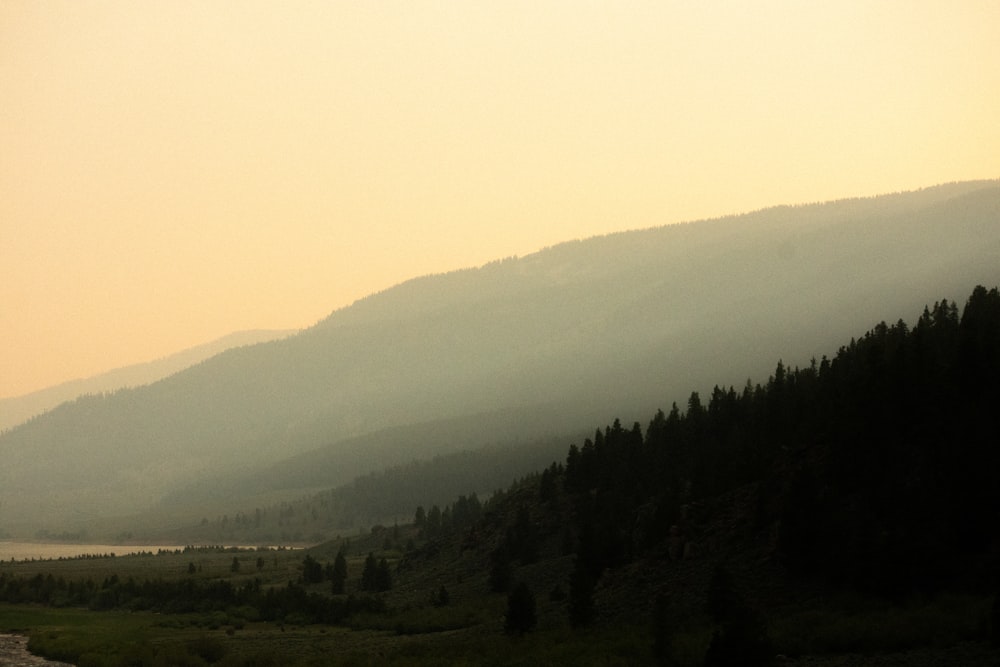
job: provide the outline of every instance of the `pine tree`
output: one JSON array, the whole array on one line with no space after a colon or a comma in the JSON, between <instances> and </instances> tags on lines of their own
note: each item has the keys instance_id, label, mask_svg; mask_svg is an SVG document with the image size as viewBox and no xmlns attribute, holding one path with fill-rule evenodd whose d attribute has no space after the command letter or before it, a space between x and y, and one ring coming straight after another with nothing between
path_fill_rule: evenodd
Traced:
<instances>
[{"instance_id":1,"label":"pine tree","mask_svg":"<svg viewBox=\"0 0 1000 667\"><path fill-rule=\"evenodd\" d=\"M512 573L511 558L507 544L503 542L491 553L491 567L489 575L489 582L491 591L496 592L503 592L508 590Z\"/></svg>"},{"instance_id":2,"label":"pine tree","mask_svg":"<svg viewBox=\"0 0 1000 667\"><path fill-rule=\"evenodd\" d=\"M537 622L536 613L536 602L533 594L525 582L520 582L508 596L508 604L505 622L505 631L509 634L523 634L534 628Z\"/></svg>"},{"instance_id":3,"label":"pine tree","mask_svg":"<svg viewBox=\"0 0 1000 667\"><path fill-rule=\"evenodd\" d=\"M370 552L365 561L362 576L362 590L367 591L377 591L378 564L372 551Z\"/></svg>"},{"instance_id":4,"label":"pine tree","mask_svg":"<svg viewBox=\"0 0 1000 667\"><path fill-rule=\"evenodd\" d=\"M387 559L382 558L378 563L375 573L374 587L376 592L384 592L392 589L392 577L390 568Z\"/></svg>"},{"instance_id":5,"label":"pine tree","mask_svg":"<svg viewBox=\"0 0 1000 667\"><path fill-rule=\"evenodd\" d=\"M555 498L556 494L556 479L557 475L555 462L550 467L543 470L540 481L539 492L540 499L544 502L549 502Z\"/></svg>"},{"instance_id":6,"label":"pine tree","mask_svg":"<svg viewBox=\"0 0 1000 667\"><path fill-rule=\"evenodd\" d=\"M589 569L578 556L570 580L569 607L569 616L570 624L574 627L586 626L593 620L594 614L593 594L595 583Z\"/></svg>"},{"instance_id":7,"label":"pine tree","mask_svg":"<svg viewBox=\"0 0 1000 667\"><path fill-rule=\"evenodd\" d=\"M707 610L717 626L705 657L705 667L753 667L767 664L771 656L770 645L762 619L747 604L737 590L729 572L724 566L716 566L708 591Z\"/></svg>"},{"instance_id":8,"label":"pine tree","mask_svg":"<svg viewBox=\"0 0 1000 667\"><path fill-rule=\"evenodd\" d=\"M310 555L307 555L303 562L303 580L305 584L318 583L323 580L323 572L322 565Z\"/></svg>"},{"instance_id":9,"label":"pine tree","mask_svg":"<svg viewBox=\"0 0 1000 667\"><path fill-rule=\"evenodd\" d=\"M347 574L347 564L343 549L339 550L335 559L331 578L332 584L332 594L340 594L344 593Z\"/></svg>"},{"instance_id":10,"label":"pine tree","mask_svg":"<svg viewBox=\"0 0 1000 667\"><path fill-rule=\"evenodd\" d=\"M531 521L530 512L526 507L520 507L517 512L515 524L509 535L508 541L511 545L514 555L523 565L530 564L536 561L538 557L538 538L534 526Z\"/></svg>"}]
</instances>

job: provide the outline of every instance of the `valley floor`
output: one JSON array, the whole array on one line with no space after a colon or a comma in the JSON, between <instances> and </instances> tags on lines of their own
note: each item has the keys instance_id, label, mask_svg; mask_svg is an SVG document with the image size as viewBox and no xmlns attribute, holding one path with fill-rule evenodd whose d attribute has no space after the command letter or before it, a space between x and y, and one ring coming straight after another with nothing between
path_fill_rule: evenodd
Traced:
<instances>
[{"instance_id":1,"label":"valley floor","mask_svg":"<svg viewBox=\"0 0 1000 667\"><path fill-rule=\"evenodd\" d=\"M814 656L806 656L795 659L787 658L779 658L776 662L777 667L951 667L955 666L976 667L996 667L1000 662L1000 653L985 642L964 642L953 646L915 649L904 651L872 655L849 654Z\"/></svg>"}]
</instances>

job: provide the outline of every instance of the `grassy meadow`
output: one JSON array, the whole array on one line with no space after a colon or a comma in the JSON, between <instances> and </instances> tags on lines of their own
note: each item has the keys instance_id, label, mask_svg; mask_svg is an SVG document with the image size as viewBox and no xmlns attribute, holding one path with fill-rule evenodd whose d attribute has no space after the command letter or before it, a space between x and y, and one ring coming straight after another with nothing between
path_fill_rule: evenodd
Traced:
<instances>
[{"instance_id":1,"label":"grassy meadow","mask_svg":"<svg viewBox=\"0 0 1000 667\"><path fill-rule=\"evenodd\" d=\"M535 664L539 661L562 664L617 664L635 664L647 661L649 638L610 629L578 633L570 630L558 603L539 595L537 631L514 637L504 633L505 595L485 593L484 577L476 575L474 559L462 556L415 570L395 569L393 589L379 596L386 604L385 611L359 611L336 625L314 622L290 612L281 621L263 621L253 607L239 606L173 613L117 608L101 612L77 606L0 603L0 632L27 633L31 652L85 667L132 665L308 665ZM302 579L302 563L307 552L320 561L331 561L340 545L331 543L308 550L258 551L202 550L179 553L0 563L0 577L29 581L34 578L82 582L142 580L229 582L236 586L256 580L265 588L281 589ZM353 544L348 559L348 595L361 595L357 588L366 554L376 546L374 538ZM329 597L329 582L301 585L308 592ZM377 549L375 553L397 565L402 555L401 551ZM451 599L445 606L433 597L446 581ZM234 557L240 564L234 572Z\"/></svg>"},{"instance_id":2,"label":"grassy meadow","mask_svg":"<svg viewBox=\"0 0 1000 667\"><path fill-rule=\"evenodd\" d=\"M203 608L174 613L119 607L100 612L74 605L0 604L0 632L27 633L32 652L85 667L136 665L285 665L640 665L645 664L702 665L713 633L709 618L695 614L682 621L626 618L600 620L586 630L572 629L567 620L565 599L545 587L568 572L568 561L557 558L542 561L517 573L536 590L537 625L524 635L504 633L507 595L488 592L485 573L474 553L450 548L417 565L404 561L402 553L372 537L359 539L349 547L347 596L362 596L358 586L368 551L393 562L393 589L378 595L382 608L356 610L337 623L319 623L292 611L275 620L263 620L259 609L246 605L222 606L205 602ZM788 665L811 656L809 664L823 664L823 657L850 654L876 655L917 649L942 650L971 641L983 651L989 631L991 596L953 595L892 605L853 596L769 610L765 619L774 654L784 654ZM229 582L237 587L256 580L263 589L284 590L294 581L307 592L331 598L329 583L302 584L303 560L307 553L320 562L330 562L341 544L329 543L307 550L261 551L198 550L188 552L0 564L2 580L118 581ZM446 605L439 600L442 586L449 592Z\"/></svg>"}]
</instances>

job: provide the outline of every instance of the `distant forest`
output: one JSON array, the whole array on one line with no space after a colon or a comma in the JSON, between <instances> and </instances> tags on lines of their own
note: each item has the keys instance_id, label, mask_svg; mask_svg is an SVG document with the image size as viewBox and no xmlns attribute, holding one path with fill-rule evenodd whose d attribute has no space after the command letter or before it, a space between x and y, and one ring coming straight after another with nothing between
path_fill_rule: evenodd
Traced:
<instances>
[{"instance_id":1,"label":"distant forest","mask_svg":"<svg viewBox=\"0 0 1000 667\"><path fill-rule=\"evenodd\" d=\"M204 517L198 527L183 526L177 530L177 539L207 543L260 544L282 544L290 542L320 542L382 524L410 520L414 504L444 505L457 496L480 491L489 494L533 473L566 448L564 438L548 438L512 446L496 446L436 456L431 459L391 467L356 478L352 482L294 500L240 509L218 516ZM131 532L116 536L122 540L133 539Z\"/></svg>"}]
</instances>

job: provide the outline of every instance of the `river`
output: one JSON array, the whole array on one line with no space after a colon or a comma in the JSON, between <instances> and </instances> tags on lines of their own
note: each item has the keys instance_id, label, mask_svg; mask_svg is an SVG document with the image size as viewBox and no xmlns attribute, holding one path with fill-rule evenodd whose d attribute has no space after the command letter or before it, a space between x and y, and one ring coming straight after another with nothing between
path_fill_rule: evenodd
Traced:
<instances>
[{"instance_id":1,"label":"river","mask_svg":"<svg viewBox=\"0 0 1000 667\"><path fill-rule=\"evenodd\" d=\"M20 635L0 634L0 664L4 667L73 667L68 663L50 661L32 654L27 649L28 638Z\"/></svg>"}]
</instances>

